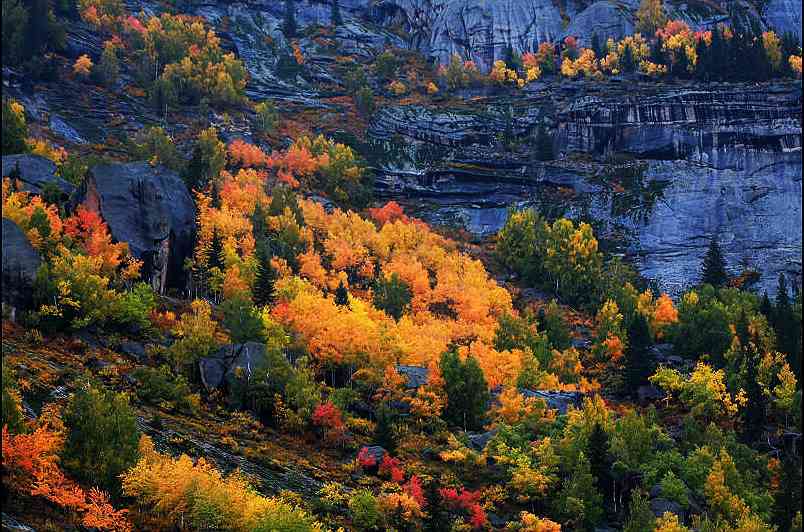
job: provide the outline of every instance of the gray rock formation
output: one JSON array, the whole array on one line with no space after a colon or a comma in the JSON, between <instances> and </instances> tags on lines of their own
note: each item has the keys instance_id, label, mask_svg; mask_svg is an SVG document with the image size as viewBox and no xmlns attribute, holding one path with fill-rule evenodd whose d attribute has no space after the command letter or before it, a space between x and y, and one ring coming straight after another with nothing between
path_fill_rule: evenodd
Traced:
<instances>
[{"instance_id":1,"label":"gray rock formation","mask_svg":"<svg viewBox=\"0 0 804 532\"><path fill-rule=\"evenodd\" d=\"M403 365L397 365L396 369L400 375L406 377L406 381L405 385L407 389L416 389L426 384L429 377L429 372L428 368L415 366Z\"/></svg>"},{"instance_id":2,"label":"gray rock formation","mask_svg":"<svg viewBox=\"0 0 804 532\"><path fill-rule=\"evenodd\" d=\"M519 389L520 393L525 397L543 399L549 408L557 410L560 415L566 414L569 408L573 407L577 408L581 406L583 394L579 392L571 392L549 391L539 390Z\"/></svg>"},{"instance_id":3,"label":"gray rock formation","mask_svg":"<svg viewBox=\"0 0 804 532\"><path fill-rule=\"evenodd\" d=\"M185 288L183 263L192 253L195 234L195 206L185 184L175 173L162 167L153 167L144 162L103 164L93 167L79 194L78 201L89 208L97 210L108 225L111 235L116 241L127 242L131 253L144 262L143 274L160 293L167 287Z\"/></svg>"},{"instance_id":4,"label":"gray rock formation","mask_svg":"<svg viewBox=\"0 0 804 532\"><path fill-rule=\"evenodd\" d=\"M248 342L243 344L230 344L221 348L212 355L199 360L199 369L202 382L208 391L221 388L226 384L230 386L237 380L250 380L255 372L265 367L266 361L266 349L265 344L256 342Z\"/></svg>"},{"instance_id":5,"label":"gray rock formation","mask_svg":"<svg viewBox=\"0 0 804 532\"><path fill-rule=\"evenodd\" d=\"M573 17L569 25L564 33L564 37L569 36L575 37L581 46L591 47L592 35L597 35L601 46L605 46L608 38L618 40L627 35L634 33L634 23L631 11L624 5L615 3L609 0L599 0Z\"/></svg>"},{"instance_id":6,"label":"gray rock formation","mask_svg":"<svg viewBox=\"0 0 804 532\"><path fill-rule=\"evenodd\" d=\"M41 259L39 254L33 247L22 229L10 219L2 218L2 299L4 303L8 303L16 307L25 307L30 303L32 283L41 264Z\"/></svg>"},{"instance_id":7,"label":"gray rock formation","mask_svg":"<svg viewBox=\"0 0 804 532\"><path fill-rule=\"evenodd\" d=\"M535 206L549 216L577 216L583 212L602 222L602 236L618 243L617 250L630 256L645 275L659 280L662 288L674 294L698 280L700 261L712 236L720 236L730 268L736 275L743 267L757 269L761 275L759 286L772 292L779 272L801 275L801 103L799 85L789 82L672 87L629 82L627 86L612 82L602 85L561 81L544 85L538 94L511 99L502 95L488 97L470 109L430 109L417 106L387 107L376 114L369 128L374 150L383 155L372 162L379 171L376 181L380 194L397 198L428 222L462 226L479 235L492 234L502 226L509 206ZM540 122L549 123L557 161L545 163L535 160L535 132ZM516 141L514 149L506 147L498 136L501 129ZM574 196L553 194L556 187L573 190ZM506 116L507 105L514 111Z\"/></svg>"},{"instance_id":8,"label":"gray rock formation","mask_svg":"<svg viewBox=\"0 0 804 532\"><path fill-rule=\"evenodd\" d=\"M765 4L763 14L768 26L781 35L788 32L797 36L800 43L802 39L802 2L798 0L768 0Z\"/></svg>"},{"instance_id":9,"label":"gray rock formation","mask_svg":"<svg viewBox=\"0 0 804 532\"><path fill-rule=\"evenodd\" d=\"M19 171L18 179L21 181L23 190L40 195L44 188L49 185L53 186L62 193L65 198L72 194L75 190L75 186L69 182L56 175L56 166L51 160L37 155L23 154L7 155L2 157L2 176L7 177Z\"/></svg>"}]
</instances>

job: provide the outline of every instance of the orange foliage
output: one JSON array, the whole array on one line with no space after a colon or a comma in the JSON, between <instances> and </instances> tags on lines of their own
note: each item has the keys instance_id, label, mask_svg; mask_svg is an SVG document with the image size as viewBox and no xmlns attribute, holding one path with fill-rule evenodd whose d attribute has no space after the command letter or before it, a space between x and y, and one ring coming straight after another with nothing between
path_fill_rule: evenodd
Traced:
<instances>
[{"instance_id":1,"label":"orange foliage","mask_svg":"<svg viewBox=\"0 0 804 532\"><path fill-rule=\"evenodd\" d=\"M370 217L381 225L383 225L388 222L399 220L405 222L409 221L407 217L404 213L403 209L396 201L390 201L380 208L372 208L368 209Z\"/></svg>"},{"instance_id":2,"label":"orange foliage","mask_svg":"<svg viewBox=\"0 0 804 532\"><path fill-rule=\"evenodd\" d=\"M242 167L247 168L258 166L265 166L268 162L268 156L257 146L247 143L240 139L236 139L228 147L229 157L232 162Z\"/></svg>"},{"instance_id":3,"label":"orange foliage","mask_svg":"<svg viewBox=\"0 0 804 532\"><path fill-rule=\"evenodd\" d=\"M113 244L107 226L96 211L88 209L83 205L79 205L75 214L64 221L64 233L73 239L92 257L99 257L102 261L102 271L107 274L114 273L129 250L126 242Z\"/></svg>"},{"instance_id":4,"label":"orange foliage","mask_svg":"<svg viewBox=\"0 0 804 532\"><path fill-rule=\"evenodd\" d=\"M126 510L115 510L109 502L108 495L94 488L88 494L77 484L66 478L57 464L58 458L57 454L63 443L62 435L51 430L46 426L40 426L32 434L9 434L8 429L5 425L2 430L2 466L5 473L4 483L19 492L27 492L33 496L42 496L51 502L68 511L83 515L82 525L89 527L120 532L127 532L133 529L125 517Z\"/></svg>"}]
</instances>

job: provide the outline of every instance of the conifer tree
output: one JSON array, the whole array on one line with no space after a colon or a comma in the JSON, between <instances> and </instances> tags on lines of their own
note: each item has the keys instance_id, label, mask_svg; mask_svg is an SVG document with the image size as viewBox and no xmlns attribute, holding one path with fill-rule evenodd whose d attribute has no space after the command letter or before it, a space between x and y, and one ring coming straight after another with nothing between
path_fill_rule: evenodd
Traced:
<instances>
[{"instance_id":1,"label":"conifer tree","mask_svg":"<svg viewBox=\"0 0 804 532\"><path fill-rule=\"evenodd\" d=\"M726 264L717 238L713 238L710 242L709 248L704 258L702 266L702 284L709 284L715 287L721 287L725 285L728 280L728 275L726 271Z\"/></svg>"},{"instance_id":2,"label":"conifer tree","mask_svg":"<svg viewBox=\"0 0 804 532\"><path fill-rule=\"evenodd\" d=\"M348 307L349 305L348 291L342 280L335 291L335 304L342 307Z\"/></svg>"},{"instance_id":3,"label":"conifer tree","mask_svg":"<svg viewBox=\"0 0 804 532\"><path fill-rule=\"evenodd\" d=\"M631 500L629 504L629 513L624 527L623 532L653 532L655 528L655 523L656 519L651 509L649 500L646 493L642 489L637 489L631 492Z\"/></svg>"},{"instance_id":4,"label":"conifer tree","mask_svg":"<svg viewBox=\"0 0 804 532\"><path fill-rule=\"evenodd\" d=\"M332 0L331 9L331 26L337 26L342 25L343 21L340 9L339 0Z\"/></svg>"},{"instance_id":5,"label":"conifer tree","mask_svg":"<svg viewBox=\"0 0 804 532\"><path fill-rule=\"evenodd\" d=\"M481 369L474 357L468 356L465 362L461 361L457 352L454 348L445 352L440 359L440 366L445 385L447 404L443 412L443 418L450 424L462 427L466 430L480 428L486 411L489 395L485 378Z\"/></svg>"},{"instance_id":6,"label":"conifer tree","mask_svg":"<svg viewBox=\"0 0 804 532\"><path fill-rule=\"evenodd\" d=\"M285 13L283 23L283 32L286 38L291 38L296 37L297 31L298 30L295 15L295 0L285 0Z\"/></svg>"},{"instance_id":7,"label":"conifer tree","mask_svg":"<svg viewBox=\"0 0 804 532\"><path fill-rule=\"evenodd\" d=\"M590 463L590 470L596 481L596 486L601 493L606 494L611 491L611 461L609 455L609 437L599 422L595 424L587 442L586 452Z\"/></svg>"},{"instance_id":8,"label":"conifer tree","mask_svg":"<svg viewBox=\"0 0 804 532\"><path fill-rule=\"evenodd\" d=\"M225 269L224 258L223 243L216 227L213 231L213 235L210 244L209 253L207 259L207 269L218 268L222 273Z\"/></svg>"},{"instance_id":9,"label":"conifer tree","mask_svg":"<svg viewBox=\"0 0 804 532\"><path fill-rule=\"evenodd\" d=\"M624 381L625 391L631 394L635 393L638 387L644 383L650 375L653 368L653 362L650 358L648 350L652 343L648 322L641 313L636 313L629 326L627 346L624 355Z\"/></svg>"},{"instance_id":10,"label":"conifer tree","mask_svg":"<svg viewBox=\"0 0 804 532\"><path fill-rule=\"evenodd\" d=\"M260 306L264 306L272 304L275 299L275 292L276 272L271 264L271 256L268 243L263 240L259 240L255 251L258 264L254 285L252 292L255 305Z\"/></svg>"}]
</instances>

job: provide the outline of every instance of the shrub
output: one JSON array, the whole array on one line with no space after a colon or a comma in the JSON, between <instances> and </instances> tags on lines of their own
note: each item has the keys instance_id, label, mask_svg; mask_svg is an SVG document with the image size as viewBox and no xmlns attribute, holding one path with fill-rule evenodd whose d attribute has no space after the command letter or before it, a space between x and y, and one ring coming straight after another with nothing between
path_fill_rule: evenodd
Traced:
<instances>
[{"instance_id":1,"label":"shrub","mask_svg":"<svg viewBox=\"0 0 804 532\"><path fill-rule=\"evenodd\" d=\"M8 368L3 361L2 368L2 419L0 423L0 427L8 427L8 430L13 433L18 433L24 431L23 417L19 402L19 397L13 371Z\"/></svg>"},{"instance_id":2,"label":"shrub","mask_svg":"<svg viewBox=\"0 0 804 532\"><path fill-rule=\"evenodd\" d=\"M157 368L144 367L136 369L133 375L139 382L136 392L140 399L152 404L158 404L163 401L170 403L173 408L188 414L196 414L200 404L199 394L193 394L184 375L174 375L168 365Z\"/></svg>"},{"instance_id":3,"label":"shrub","mask_svg":"<svg viewBox=\"0 0 804 532\"><path fill-rule=\"evenodd\" d=\"M2 110L2 155L21 153L28 151L26 140L28 133L24 109L16 100L4 98Z\"/></svg>"},{"instance_id":4,"label":"shrub","mask_svg":"<svg viewBox=\"0 0 804 532\"><path fill-rule=\"evenodd\" d=\"M120 485L118 477L136 463L139 456L138 449L139 432L136 423L136 418L126 395L107 390L101 386L85 385L72 396L65 412L64 421L68 431L62 455L63 465L76 479L101 488L112 494L120 494Z\"/></svg>"},{"instance_id":5,"label":"shrub","mask_svg":"<svg viewBox=\"0 0 804 532\"><path fill-rule=\"evenodd\" d=\"M352 519L352 523L357 530L380 530L382 521L382 513L378 502L372 493L367 490L357 490L350 498L348 504Z\"/></svg>"}]
</instances>

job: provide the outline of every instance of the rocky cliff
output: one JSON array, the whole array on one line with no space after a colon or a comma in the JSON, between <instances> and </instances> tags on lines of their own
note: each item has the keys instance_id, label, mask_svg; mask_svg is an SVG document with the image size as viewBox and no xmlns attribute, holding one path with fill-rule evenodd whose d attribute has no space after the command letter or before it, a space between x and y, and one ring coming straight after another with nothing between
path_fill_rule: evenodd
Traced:
<instances>
[{"instance_id":1,"label":"rocky cliff","mask_svg":"<svg viewBox=\"0 0 804 532\"><path fill-rule=\"evenodd\" d=\"M493 233L503 224L508 205L533 205L553 215L580 216L598 222L602 234L634 259L644 274L659 280L662 287L674 293L696 280L701 259L712 236L720 238L734 272L746 267L762 272L761 287L772 289L779 272L801 275L801 92L798 84L657 87L653 84L621 86L615 82L591 90L569 83L546 86L519 101L491 97L469 109L388 108L376 114L369 131L387 157L379 163L382 192L417 205L421 214L430 221L458 223L479 234ZM548 124L557 161L538 162L536 128Z\"/></svg>"}]
</instances>

